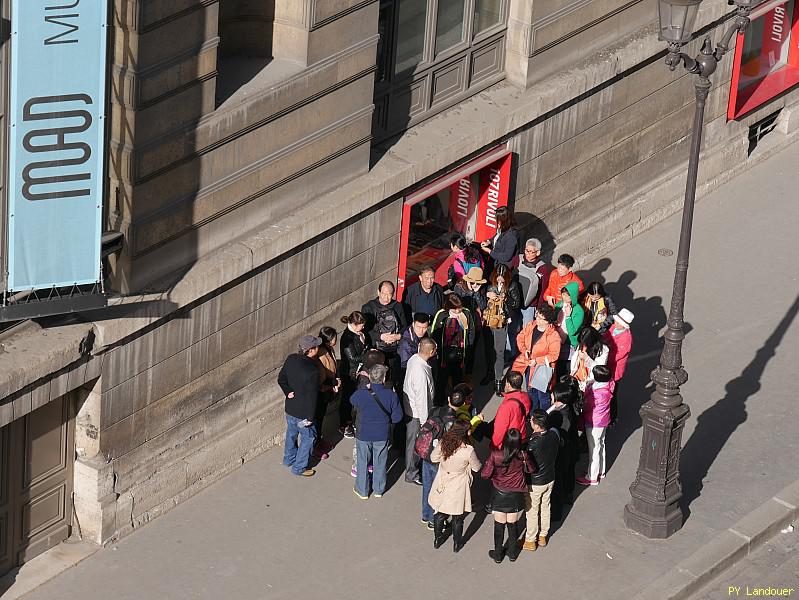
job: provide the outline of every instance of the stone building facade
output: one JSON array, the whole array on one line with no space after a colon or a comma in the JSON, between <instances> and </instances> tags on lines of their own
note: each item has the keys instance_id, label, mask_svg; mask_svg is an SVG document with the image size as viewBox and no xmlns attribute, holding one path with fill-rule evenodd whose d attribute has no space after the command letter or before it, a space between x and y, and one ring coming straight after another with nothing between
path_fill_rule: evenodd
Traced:
<instances>
[{"instance_id":1,"label":"stone building facade","mask_svg":"<svg viewBox=\"0 0 799 600\"><path fill-rule=\"evenodd\" d=\"M405 279L409 201L422 187L432 194L499 161L507 161L506 193L524 228L553 246L585 258L637 234L680 208L694 107L692 78L662 65L663 47L656 39L654 7L645 2L492 0L409 0L114 0L110 28L107 228L124 232L124 249L110 259L109 285L118 293L105 310L18 324L0 334L0 435L4 475L0 485L0 570L7 570L63 539L78 520L84 537L101 544L125 535L276 443L284 428L282 395L275 384L276 371L300 335L332 323L373 296L380 279ZM707 109L699 194L792 139L797 125L797 92L788 91L735 120L727 118L734 61L730 56L715 75ZM719 37L729 9L722 0L707 0L698 17L704 33ZM751 134L764 119L781 110L774 133L750 156Z\"/></svg>"}]
</instances>

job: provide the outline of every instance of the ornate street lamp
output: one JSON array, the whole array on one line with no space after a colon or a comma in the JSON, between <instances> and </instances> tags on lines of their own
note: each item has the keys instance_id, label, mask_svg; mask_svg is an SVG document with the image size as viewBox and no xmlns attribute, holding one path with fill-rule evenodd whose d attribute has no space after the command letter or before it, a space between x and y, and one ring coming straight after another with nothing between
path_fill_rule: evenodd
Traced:
<instances>
[{"instance_id":1,"label":"ornate street lamp","mask_svg":"<svg viewBox=\"0 0 799 600\"><path fill-rule=\"evenodd\" d=\"M682 430L691 411L680 394L680 387L689 379L682 362L683 315L698 167L705 105L711 85L709 78L726 52L734 35L748 28L750 11L761 0L738 0L736 17L715 50L709 37L705 39L700 52L694 59L679 51L690 39L701 0L659 0L660 39L669 43L665 64L673 71L681 62L689 73L697 75L695 82L696 107L693 126L686 187L672 298L659 366L652 371L651 378L655 388L650 400L640 408L643 427L641 452L635 480L630 487L631 501L625 506L624 520L627 527L649 538L667 538L682 527L683 517L680 501L682 492L679 475Z\"/></svg>"}]
</instances>

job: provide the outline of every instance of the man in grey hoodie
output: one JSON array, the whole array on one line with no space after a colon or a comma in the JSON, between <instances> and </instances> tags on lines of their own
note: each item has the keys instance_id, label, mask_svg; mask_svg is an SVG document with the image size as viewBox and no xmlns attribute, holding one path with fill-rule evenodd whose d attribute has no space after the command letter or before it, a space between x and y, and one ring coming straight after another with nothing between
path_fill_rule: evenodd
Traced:
<instances>
[{"instance_id":1,"label":"man in grey hoodie","mask_svg":"<svg viewBox=\"0 0 799 600\"><path fill-rule=\"evenodd\" d=\"M548 285L550 272L550 266L540 259L542 244L537 238L531 238L526 241L523 254L519 256L518 277L522 288L523 296L522 313L523 321L522 325L525 326L535 318L536 309L541 299L541 295Z\"/></svg>"}]
</instances>

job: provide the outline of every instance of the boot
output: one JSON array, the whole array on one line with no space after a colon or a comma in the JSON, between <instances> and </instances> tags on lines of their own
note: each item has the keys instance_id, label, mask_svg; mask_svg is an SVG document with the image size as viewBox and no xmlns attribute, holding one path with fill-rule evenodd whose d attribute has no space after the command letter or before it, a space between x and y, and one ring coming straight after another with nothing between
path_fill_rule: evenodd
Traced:
<instances>
[{"instance_id":1,"label":"boot","mask_svg":"<svg viewBox=\"0 0 799 600\"><path fill-rule=\"evenodd\" d=\"M458 553L462 547L462 539L464 519L463 515L458 516L453 516L452 521L453 552Z\"/></svg>"},{"instance_id":2,"label":"boot","mask_svg":"<svg viewBox=\"0 0 799 600\"><path fill-rule=\"evenodd\" d=\"M433 521L434 527L434 548L437 549L443 544L444 540L444 523L446 515L442 513L435 513Z\"/></svg>"},{"instance_id":3,"label":"boot","mask_svg":"<svg viewBox=\"0 0 799 600\"><path fill-rule=\"evenodd\" d=\"M494 522L494 549L489 551L489 556L497 564L501 563L504 557L504 550L503 543L504 539L505 523Z\"/></svg>"},{"instance_id":4,"label":"boot","mask_svg":"<svg viewBox=\"0 0 799 600\"><path fill-rule=\"evenodd\" d=\"M495 380L495 392L498 397L502 397L503 395L503 389L504 387L503 380Z\"/></svg>"},{"instance_id":5,"label":"boot","mask_svg":"<svg viewBox=\"0 0 799 600\"><path fill-rule=\"evenodd\" d=\"M508 547L507 554L510 561L513 562L518 558L520 551L518 521L513 523L507 523L508 535Z\"/></svg>"}]
</instances>

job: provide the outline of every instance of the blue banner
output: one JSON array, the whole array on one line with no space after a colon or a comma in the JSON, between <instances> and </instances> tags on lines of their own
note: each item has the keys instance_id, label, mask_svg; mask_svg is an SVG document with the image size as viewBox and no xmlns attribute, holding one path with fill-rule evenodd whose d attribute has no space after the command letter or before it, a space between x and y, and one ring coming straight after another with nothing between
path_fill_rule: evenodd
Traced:
<instances>
[{"instance_id":1,"label":"blue banner","mask_svg":"<svg viewBox=\"0 0 799 600\"><path fill-rule=\"evenodd\" d=\"M9 164L8 291L19 291L99 282L103 182L106 70L107 0L12 0L11 79L9 146Z\"/></svg>"}]
</instances>

